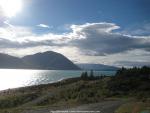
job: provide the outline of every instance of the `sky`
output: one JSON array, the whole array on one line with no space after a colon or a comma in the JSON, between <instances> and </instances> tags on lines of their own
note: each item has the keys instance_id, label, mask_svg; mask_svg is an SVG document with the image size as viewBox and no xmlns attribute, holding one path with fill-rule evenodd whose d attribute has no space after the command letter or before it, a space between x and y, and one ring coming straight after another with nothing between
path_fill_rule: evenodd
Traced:
<instances>
[{"instance_id":1,"label":"sky","mask_svg":"<svg viewBox=\"0 0 150 113\"><path fill-rule=\"evenodd\" d=\"M75 63L96 63L118 66L135 66L150 65L150 16L149 14L150 10L149 3L150 5L150 0L10 0L0 0L0 52L9 54L15 56L21 57L26 55L33 54L38 52L51 51L59 52L67 57Z\"/></svg>"}]
</instances>

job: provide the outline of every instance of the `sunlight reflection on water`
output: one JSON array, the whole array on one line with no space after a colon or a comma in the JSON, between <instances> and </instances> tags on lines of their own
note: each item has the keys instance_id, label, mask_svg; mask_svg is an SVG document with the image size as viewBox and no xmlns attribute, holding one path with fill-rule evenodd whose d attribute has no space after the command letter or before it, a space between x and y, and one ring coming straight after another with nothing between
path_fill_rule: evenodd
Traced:
<instances>
[{"instance_id":1,"label":"sunlight reflection on water","mask_svg":"<svg viewBox=\"0 0 150 113\"><path fill-rule=\"evenodd\" d=\"M68 71L62 70L32 70L16 69L0 69L0 90L5 90L5 89L21 87L35 85L41 84L45 84L54 82L59 81L66 78L79 77L81 75L82 71L66 70ZM112 75L116 72L112 71L97 71L97 73L105 74L110 75Z\"/></svg>"}]
</instances>

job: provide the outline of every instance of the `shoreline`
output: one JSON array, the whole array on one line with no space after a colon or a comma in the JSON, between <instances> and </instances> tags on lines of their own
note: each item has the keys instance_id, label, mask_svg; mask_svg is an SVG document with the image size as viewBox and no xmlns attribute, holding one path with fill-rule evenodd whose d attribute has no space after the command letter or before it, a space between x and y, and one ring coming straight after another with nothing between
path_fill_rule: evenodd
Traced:
<instances>
[{"instance_id":1,"label":"shoreline","mask_svg":"<svg viewBox=\"0 0 150 113\"><path fill-rule=\"evenodd\" d=\"M13 92L11 91L15 92L13 91L25 90L34 88L38 87L42 87L55 86L62 84L65 84L65 82L74 82L72 81L76 82L76 81L81 79L81 77L75 77L71 78L61 79L59 80L54 82L43 84L34 85L21 87L6 89L4 90L0 90L0 96L2 93Z\"/></svg>"}]
</instances>

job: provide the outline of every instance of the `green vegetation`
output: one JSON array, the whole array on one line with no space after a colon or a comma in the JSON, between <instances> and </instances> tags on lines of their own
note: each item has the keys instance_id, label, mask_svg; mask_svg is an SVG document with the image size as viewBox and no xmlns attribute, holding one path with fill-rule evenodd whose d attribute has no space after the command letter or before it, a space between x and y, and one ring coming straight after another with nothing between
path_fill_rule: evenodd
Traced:
<instances>
[{"instance_id":1,"label":"green vegetation","mask_svg":"<svg viewBox=\"0 0 150 113\"><path fill-rule=\"evenodd\" d=\"M116 75L111 77L105 76L94 76L94 74L92 70L89 74L87 72L83 72L79 78L73 78L61 81L61 82L50 84L41 85L28 87L5 91L0 93L0 113L3 113L4 110L7 113L6 111L9 111L9 113L17 113L16 111L24 110L25 109L33 108L35 109L41 107L56 107L69 106L67 107L75 106L83 104L99 102L99 101L112 98L121 98L119 99L126 98L134 98L134 101L130 101L119 108L116 112L117 113L140 113L140 112L145 110L149 110L148 107L150 104L150 99L149 101L150 95L150 68L148 67L136 68L137 67L130 69L121 68L121 69L117 71ZM134 108L138 108L138 112L131 112Z\"/></svg>"},{"instance_id":2,"label":"green vegetation","mask_svg":"<svg viewBox=\"0 0 150 113\"><path fill-rule=\"evenodd\" d=\"M140 99L144 98L148 98L150 94L150 68L145 66L141 68L137 68L135 67L131 69L127 69L123 68L117 71L116 76L112 77L109 83L108 82L108 87L112 94L115 95L122 95L135 96Z\"/></svg>"},{"instance_id":3,"label":"green vegetation","mask_svg":"<svg viewBox=\"0 0 150 113\"><path fill-rule=\"evenodd\" d=\"M9 108L17 107L18 106L22 104L26 103L35 99L39 96L38 95L34 93L30 93L32 94L25 94L17 95L7 96L2 99L0 99L0 109Z\"/></svg>"},{"instance_id":4,"label":"green vegetation","mask_svg":"<svg viewBox=\"0 0 150 113\"><path fill-rule=\"evenodd\" d=\"M108 76L104 75L98 76L94 76L93 70L91 70L89 75L88 76L88 72L82 72L81 77L82 80L95 80L102 79Z\"/></svg>"}]
</instances>

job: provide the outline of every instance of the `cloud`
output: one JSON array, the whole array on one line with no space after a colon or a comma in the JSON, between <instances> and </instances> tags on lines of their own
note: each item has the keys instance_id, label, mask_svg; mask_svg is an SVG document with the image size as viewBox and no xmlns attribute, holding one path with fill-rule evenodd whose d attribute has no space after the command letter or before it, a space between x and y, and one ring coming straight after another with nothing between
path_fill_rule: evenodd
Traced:
<instances>
[{"instance_id":1,"label":"cloud","mask_svg":"<svg viewBox=\"0 0 150 113\"><path fill-rule=\"evenodd\" d=\"M120 32L123 34L129 34L139 36L149 36L150 34L150 23L146 22L142 23L140 23L133 25L132 25L127 28L126 28Z\"/></svg>"},{"instance_id":2,"label":"cloud","mask_svg":"<svg viewBox=\"0 0 150 113\"><path fill-rule=\"evenodd\" d=\"M145 66L150 66L150 62L145 61L147 62L137 61L117 61L119 62L115 62L120 66L124 66L125 65L127 67L136 67L134 66L138 67Z\"/></svg>"},{"instance_id":3,"label":"cloud","mask_svg":"<svg viewBox=\"0 0 150 113\"><path fill-rule=\"evenodd\" d=\"M6 19L6 17L5 17L2 9L0 5L0 26L3 26L4 23L3 23Z\"/></svg>"},{"instance_id":4,"label":"cloud","mask_svg":"<svg viewBox=\"0 0 150 113\"><path fill-rule=\"evenodd\" d=\"M6 25L8 25L10 27L14 27L14 26L10 24L9 20L5 20L3 23Z\"/></svg>"},{"instance_id":5,"label":"cloud","mask_svg":"<svg viewBox=\"0 0 150 113\"><path fill-rule=\"evenodd\" d=\"M7 22L4 23L8 25L8 27L2 28L1 26L0 31L0 43L3 45L11 47L13 45L20 48L37 46L41 45L42 46L51 46L76 47L80 50L82 54L97 56L120 53L121 52L128 51L136 49L142 49L148 51L150 50L150 37L138 36L123 35L119 33L113 32L115 30L121 28L113 23L104 23L106 22L100 23L88 23L81 25L71 25L70 28L72 31L68 33L64 33L60 34L49 33L41 35L38 35L32 32L33 31L29 28L17 26L12 25ZM5 43L7 42L8 44Z\"/></svg>"},{"instance_id":6,"label":"cloud","mask_svg":"<svg viewBox=\"0 0 150 113\"><path fill-rule=\"evenodd\" d=\"M45 24L40 24L36 26L39 26L37 27L47 28L51 28L51 27Z\"/></svg>"},{"instance_id":7,"label":"cloud","mask_svg":"<svg viewBox=\"0 0 150 113\"><path fill-rule=\"evenodd\" d=\"M98 56L103 55L114 54L126 51L128 51L136 49L140 49L149 50L150 46L150 38L148 37L139 37L127 35L125 35L118 33L112 31L120 28L120 27L112 23L86 23L88 24L80 25L72 25L71 27L73 32L69 35L75 40L70 41L70 44L73 46L79 47L82 52L88 55L94 55Z\"/></svg>"},{"instance_id":8,"label":"cloud","mask_svg":"<svg viewBox=\"0 0 150 113\"><path fill-rule=\"evenodd\" d=\"M121 27L119 26L114 23L108 23L104 22L96 23L87 23L80 25L73 25L69 26L70 32L62 33L63 34L51 33L51 32L44 34L40 35L33 32L31 28L24 27L20 26L15 26L10 24L9 21L5 21L6 26L4 27L0 27L0 51L4 51L7 52L7 51L12 54L18 54L22 55L31 54L38 52L50 50L54 51L59 52L70 58L71 60L81 62L96 62L108 64L114 64L118 65L117 61L119 62L123 61L127 61L124 59L132 59L131 62L135 61L139 62L141 59L143 63L149 60L150 60L150 58L146 56L142 53L150 54L150 36L133 36L129 34L125 35L122 33L115 31ZM24 51L29 51L27 52L22 52ZM136 54L133 53L138 53Z\"/></svg>"},{"instance_id":9,"label":"cloud","mask_svg":"<svg viewBox=\"0 0 150 113\"><path fill-rule=\"evenodd\" d=\"M113 54L102 57L100 57L102 58L98 60L96 59L95 61L103 62L110 65L111 63L111 65L120 66L118 67L126 66L130 67L131 66L135 66L135 62L139 63L140 65L140 63L143 64L141 63L142 61L144 65L144 62L148 62L150 61L150 57L148 56L150 56L150 52L148 51L147 51L140 49L136 49L134 50L124 52L116 53L118 54ZM130 66L128 65L126 64L128 63L122 63L127 61L130 62Z\"/></svg>"}]
</instances>

